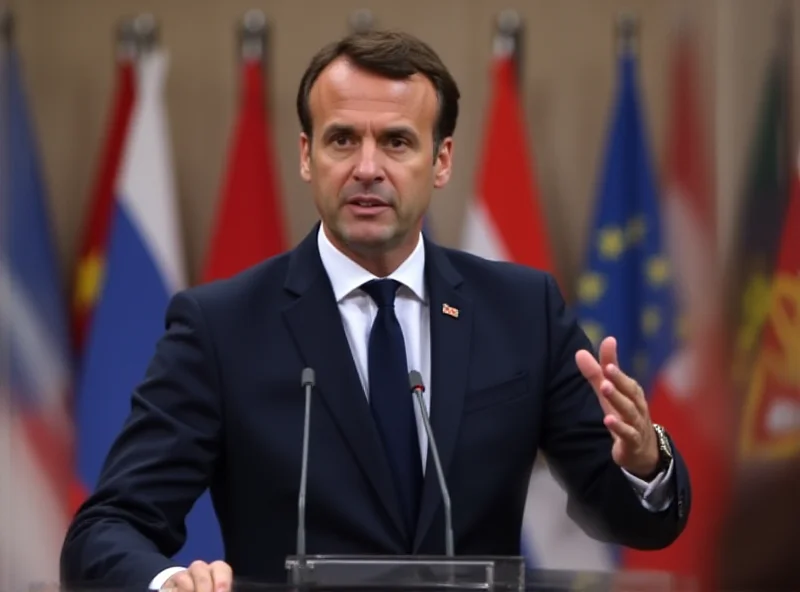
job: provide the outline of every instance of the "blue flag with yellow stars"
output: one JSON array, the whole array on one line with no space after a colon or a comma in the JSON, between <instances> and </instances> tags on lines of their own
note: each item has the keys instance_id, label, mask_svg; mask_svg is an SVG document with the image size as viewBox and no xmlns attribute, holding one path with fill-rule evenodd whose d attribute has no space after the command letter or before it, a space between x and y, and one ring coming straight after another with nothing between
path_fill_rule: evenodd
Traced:
<instances>
[{"instance_id":1,"label":"blue flag with yellow stars","mask_svg":"<svg viewBox=\"0 0 800 592\"><path fill-rule=\"evenodd\" d=\"M617 76L617 91L595 206L585 270L579 279L577 313L582 326L596 348L605 336L616 337L619 362L622 371L634 377L648 393L658 372L677 344L676 310L673 299L670 267L662 238L657 182L649 149L637 80L637 60L632 48L623 48L620 53Z\"/></svg>"}]
</instances>

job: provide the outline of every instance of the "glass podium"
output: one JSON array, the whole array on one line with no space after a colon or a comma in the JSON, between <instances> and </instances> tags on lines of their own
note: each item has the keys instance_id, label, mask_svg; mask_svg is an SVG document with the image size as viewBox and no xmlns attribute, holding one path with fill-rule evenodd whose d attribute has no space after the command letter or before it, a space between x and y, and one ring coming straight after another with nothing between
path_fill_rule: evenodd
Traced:
<instances>
[{"instance_id":1,"label":"glass podium","mask_svg":"<svg viewBox=\"0 0 800 592\"><path fill-rule=\"evenodd\" d=\"M456 556L350 556L318 555L305 557L291 556L286 559L287 582L285 590L308 591L346 590L375 591L458 591L519 592L529 591L544 592L578 591L589 592L698 592L694 580L662 572L586 572L526 569L523 557L517 556Z\"/></svg>"},{"instance_id":2,"label":"glass podium","mask_svg":"<svg viewBox=\"0 0 800 592\"><path fill-rule=\"evenodd\" d=\"M233 592L384 592L475 591L500 592L700 592L695 581L669 573L624 571L602 572L543 570L526 569L522 557L477 557L459 556L452 558L444 556L350 556L319 555L301 557L291 556L286 559L286 582L264 583L239 579L234 579ZM115 588L100 586L65 586L41 584L29 587L28 592L148 592L140 588Z\"/></svg>"},{"instance_id":3,"label":"glass podium","mask_svg":"<svg viewBox=\"0 0 800 592\"><path fill-rule=\"evenodd\" d=\"M288 583L312 589L329 586L335 586L346 589L415 590L471 590L520 591L525 589L525 565L522 557L496 557L390 556L385 557L317 555L304 557L292 556L287 559Z\"/></svg>"}]
</instances>

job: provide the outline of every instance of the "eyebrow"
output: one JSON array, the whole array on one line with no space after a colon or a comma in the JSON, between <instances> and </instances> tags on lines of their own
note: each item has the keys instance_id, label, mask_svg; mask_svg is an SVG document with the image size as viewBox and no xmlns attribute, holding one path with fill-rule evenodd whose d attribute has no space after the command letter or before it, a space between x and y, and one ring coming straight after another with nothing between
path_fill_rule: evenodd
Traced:
<instances>
[{"instance_id":1,"label":"eyebrow","mask_svg":"<svg viewBox=\"0 0 800 592\"><path fill-rule=\"evenodd\" d=\"M323 137L327 139L336 134L344 133L347 134L354 134L355 130L354 126L350 125L340 124L331 124L325 129L323 133Z\"/></svg>"},{"instance_id":2,"label":"eyebrow","mask_svg":"<svg viewBox=\"0 0 800 592\"><path fill-rule=\"evenodd\" d=\"M418 134L411 127L403 125L396 126L390 126L381 131L380 136L405 136L411 138L417 138ZM324 130L323 137L327 139L334 135L343 133L346 134L356 134L356 129L354 126L346 124L332 124Z\"/></svg>"},{"instance_id":3,"label":"eyebrow","mask_svg":"<svg viewBox=\"0 0 800 592\"><path fill-rule=\"evenodd\" d=\"M417 133L410 127L401 125L399 126L392 126L387 128L383 131L381 135L388 136L396 136L398 135L412 137L416 137Z\"/></svg>"}]
</instances>

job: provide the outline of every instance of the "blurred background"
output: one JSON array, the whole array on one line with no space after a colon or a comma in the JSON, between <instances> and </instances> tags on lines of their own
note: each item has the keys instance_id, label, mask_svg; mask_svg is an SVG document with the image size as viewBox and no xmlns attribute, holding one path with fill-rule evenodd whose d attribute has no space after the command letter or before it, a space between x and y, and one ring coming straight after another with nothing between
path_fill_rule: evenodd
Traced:
<instances>
[{"instance_id":1,"label":"blurred background","mask_svg":"<svg viewBox=\"0 0 800 592\"><path fill-rule=\"evenodd\" d=\"M791 570L800 558L800 516L795 492L800 491L800 142L797 112L800 0L421 0L354 2L347 0L0 0L2 19L0 150L0 590L18 590L34 581L58 581L58 555L67 520L93 484L162 328L168 296L187 286L222 278L296 244L318 220L309 191L299 177L296 89L309 59L323 44L362 27L401 28L427 41L450 68L462 91L453 180L435 195L425 232L441 244L547 269L554 274L590 337L617 336L622 365L647 386L654 420L666 425L689 464L694 490L692 517L683 537L668 550L636 554L591 541L565 513L565 496L542 460L537 464L521 539L532 567L580 570L646 570L692 577L700 589L799 589ZM189 540L179 559L218 559L222 552L206 495L189 520Z\"/></svg>"}]
</instances>

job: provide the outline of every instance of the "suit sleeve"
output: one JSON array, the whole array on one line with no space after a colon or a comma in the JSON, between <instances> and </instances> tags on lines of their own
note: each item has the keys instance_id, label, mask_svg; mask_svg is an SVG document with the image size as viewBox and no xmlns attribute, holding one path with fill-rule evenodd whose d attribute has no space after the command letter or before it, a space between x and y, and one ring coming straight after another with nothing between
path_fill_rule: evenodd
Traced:
<instances>
[{"instance_id":1,"label":"suit sleeve","mask_svg":"<svg viewBox=\"0 0 800 592\"><path fill-rule=\"evenodd\" d=\"M175 564L167 558L180 550L186 538L185 519L193 505L210 483L219 454L221 417L220 388L211 342L205 329L199 304L185 292L175 296L168 306L165 333L159 341L143 379L132 394L130 414L107 456L95 491L79 510L68 529L61 555L61 576L63 585L72 586L92 583L145 590L154 576ZM125 396L119 392L107 396Z\"/></svg>"},{"instance_id":2,"label":"suit sleeve","mask_svg":"<svg viewBox=\"0 0 800 592\"><path fill-rule=\"evenodd\" d=\"M564 300L552 278L548 275L546 291L549 346L549 368L542 448L555 475L559 477L569 493L568 512L582 527L586 533L596 539L643 550L664 548L673 542L685 528L690 506L690 488L687 468L674 445L675 460L669 487L675 488L671 496L675 501L657 512L646 508L619 466L612 460L611 451L613 442L610 433L603 423L603 411L591 386L581 374L575 361L575 353L583 348L593 352L592 345L573 316L567 310Z\"/></svg>"}]
</instances>

